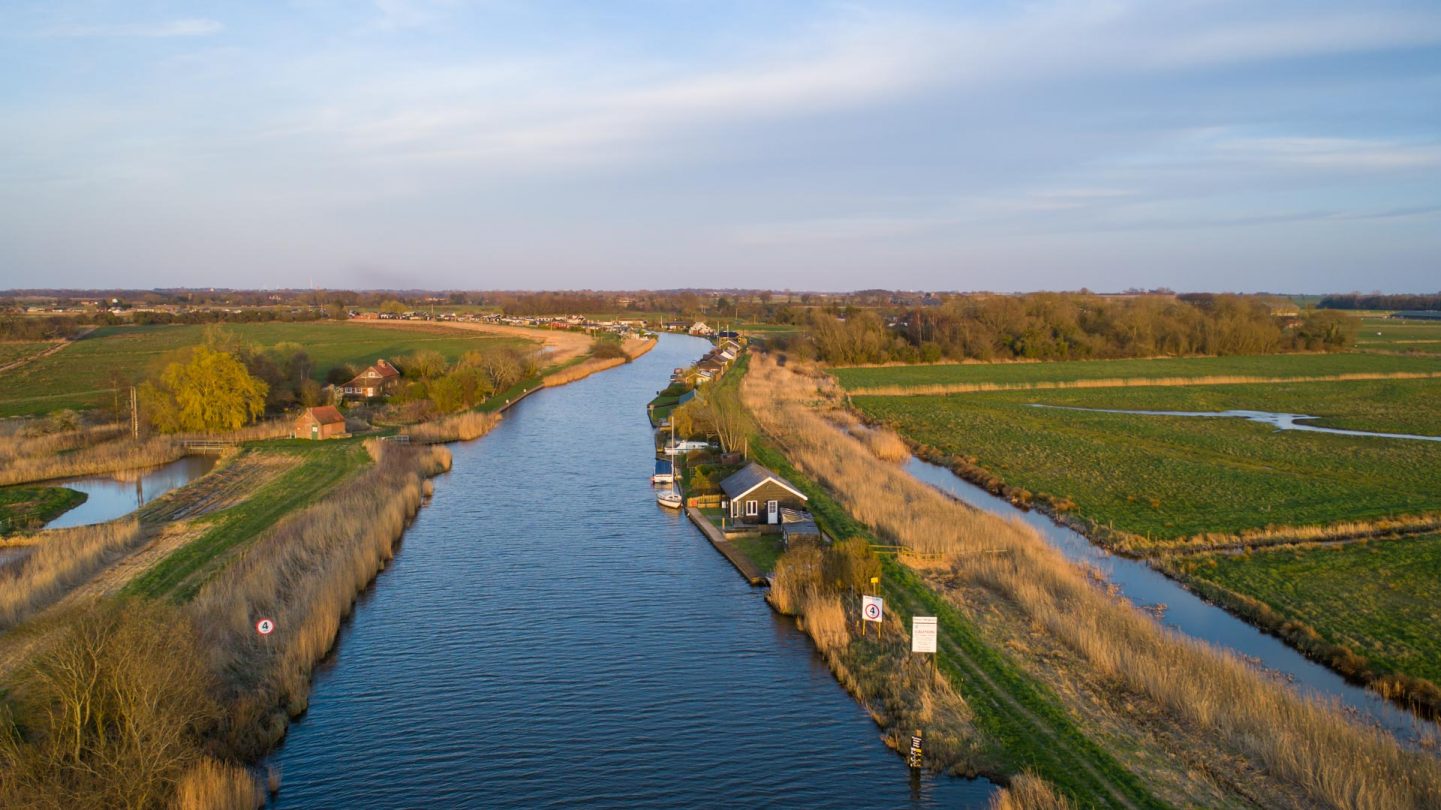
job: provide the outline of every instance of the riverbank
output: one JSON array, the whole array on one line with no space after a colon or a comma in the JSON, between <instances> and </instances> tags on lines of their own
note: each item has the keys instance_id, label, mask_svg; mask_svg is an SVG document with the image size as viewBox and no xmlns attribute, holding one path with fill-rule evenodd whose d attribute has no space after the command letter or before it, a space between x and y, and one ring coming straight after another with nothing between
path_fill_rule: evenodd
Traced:
<instances>
[{"instance_id":1,"label":"riverbank","mask_svg":"<svg viewBox=\"0 0 1441 810\"><path fill-rule=\"evenodd\" d=\"M972 698L998 686L1010 696L1034 695L1040 709L1021 714L983 700L970 702L989 728L1040 721L1045 733L1015 728L992 737L1012 767L1035 762L1038 774L1078 800L1096 796L1076 780L1111 772L1116 760L1153 795L1172 805L1225 804L1241 798L1264 805L1425 807L1441 788L1441 769L1432 756L1403 749L1389 735L1350 721L1325 703L1300 696L1243 663L1175 635L1125 601L1117 600L1023 527L976 512L914 480L815 413L844 402L822 376L766 364L753 364L743 389L748 407L796 466L833 493L844 510L863 519L855 525L886 543L943 555L944 565L913 561L907 566L934 596L928 610L944 606L979 643L956 670L958 691ZM1026 752L1026 747L1068 737L1066 717L1081 717L1084 734L1098 749L1061 745L1077 762L1051 761ZM833 523L850 518L817 508L817 518ZM1365 774L1353 770L1356 761L1369 762Z\"/></svg>"},{"instance_id":2,"label":"riverbank","mask_svg":"<svg viewBox=\"0 0 1441 810\"><path fill-rule=\"evenodd\" d=\"M342 619L392 557L405 530L434 490L430 478L450 469L450 454L444 447L423 445L481 437L499 422L499 415L477 411L411 428L410 443L359 438L326 441L276 440L253 442L233 449L212 474L146 505L112 543L105 525L81 532L44 534L43 553L20 559L18 579L36 598L21 601L26 623L0 636L0 674L13 695L40 694L45 686L34 674L53 656L66 654L75 631L96 622L114 632L132 632L126 620L115 625L112 613L129 599L164 613L142 620L178 623L187 640L174 649L201 657L174 664L180 669L193 666L196 678L219 680L217 724L189 727L181 733L186 753L153 775L171 785L198 767L214 778L213 760L198 755L202 748L230 762L254 762L282 740L291 720L305 711L314 670L335 645ZM18 802L74 788L75 773L48 760L41 735L33 744L0 745L0 764L11 763L22 777L0 789L0 795ZM86 547L85 566L52 574L70 546ZM221 777L240 793L253 789L252 777L241 770L220 768ZM13 721L25 728L45 729L45 717L29 715L23 703ZM263 637L255 630L260 617L274 630ZM0 719L0 738L6 738L10 716ZM95 789L109 791L117 785L91 780Z\"/></svg>"}]
</instances>

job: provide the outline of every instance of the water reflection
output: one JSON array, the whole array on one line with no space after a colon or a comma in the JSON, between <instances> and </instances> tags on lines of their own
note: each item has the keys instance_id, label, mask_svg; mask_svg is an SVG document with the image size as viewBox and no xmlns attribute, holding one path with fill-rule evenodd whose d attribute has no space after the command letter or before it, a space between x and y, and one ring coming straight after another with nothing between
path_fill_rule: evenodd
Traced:
<instances>
[{"instance_id":1,"label":"water reflection","mask_svg":"<svg viewBox=\"0 0 1441 810\"><path fill-rule=\"evenodd\" d=\"M129 514L152 500L205 474L215 465L217 458L210 456L188 456L163 466L102 476L91 476L46 483L82 492L88 496L85 502L50 521L44 528L61 528L101 523Z\"/></svg>"}]
</instances>

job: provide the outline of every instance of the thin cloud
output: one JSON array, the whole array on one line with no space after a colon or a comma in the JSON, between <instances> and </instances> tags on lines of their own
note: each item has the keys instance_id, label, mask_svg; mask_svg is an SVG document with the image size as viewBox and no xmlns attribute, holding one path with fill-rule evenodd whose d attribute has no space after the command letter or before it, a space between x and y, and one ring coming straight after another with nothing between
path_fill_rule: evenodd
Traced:
<instances>
[{"instance_id":1,"label":"thin cloud","mask_svg":"<svg viewBox=\"0 0 1441 810\"><path fill-rule=\"evenodd\" d=\"M43 36L57 38L166 38L210 36L219 33L225 27L219 21L202 18L189 18L149 23L136 23L62 26L45 31Z\"/></svg>"}]
</instances>

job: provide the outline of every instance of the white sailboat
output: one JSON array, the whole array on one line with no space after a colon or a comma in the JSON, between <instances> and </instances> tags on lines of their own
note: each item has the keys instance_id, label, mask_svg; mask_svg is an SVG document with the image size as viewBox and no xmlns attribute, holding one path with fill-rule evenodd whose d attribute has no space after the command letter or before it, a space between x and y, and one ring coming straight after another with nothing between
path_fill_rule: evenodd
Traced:
<instances>
[{"instance_id":1,"label":"white sailboat","mask_svg":"<svg viewBox=\"0 0 1441 810\"><path fill-rule=\"evenodd\" d=\"M656 496L657 502L662 506L674 509L681 509L684 504L684 499L676 487L674 471L674 461L672 461L672 472L667 488L658 492ZM675 444L674 431L674 423L671 427L671 447Z\"/></svg>"}]
</instances>

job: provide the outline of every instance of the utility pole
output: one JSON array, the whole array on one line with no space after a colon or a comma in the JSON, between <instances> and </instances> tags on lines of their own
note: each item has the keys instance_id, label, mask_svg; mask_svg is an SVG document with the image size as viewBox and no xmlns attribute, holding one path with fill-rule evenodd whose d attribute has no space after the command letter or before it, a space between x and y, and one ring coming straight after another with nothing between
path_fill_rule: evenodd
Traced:
<instances>
[{"instance_id":1,"label":"utility pole","mask_svg":"<svg viewBox=\"0 0 1441 810\"><path fill-rule=\"evenodd\" d=\"M132 436L134 440L138 441L138 430L139 426L138 411L138 397L136 387L132 385L130 389L130 401Z\"/></svg>"}]
</instances>

